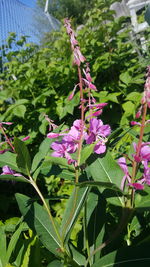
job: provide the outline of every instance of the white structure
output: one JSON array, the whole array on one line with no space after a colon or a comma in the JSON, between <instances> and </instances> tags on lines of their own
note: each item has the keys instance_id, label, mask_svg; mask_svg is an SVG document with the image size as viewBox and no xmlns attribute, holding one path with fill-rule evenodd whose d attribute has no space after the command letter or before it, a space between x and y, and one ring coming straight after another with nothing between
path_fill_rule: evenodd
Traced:
<instances>
[{"instance_id":1,"label":"white structure","mask_svg":"<svg viewBox=\"0 0 150 267\"><path fill-rule=\"evenodd\" d=\"M117 2L113 4L111 8L115 10L116 11L116 15L117 17L124 16L130 16L131 18L131 22L133 27L133 31L136 33L137 33L144 30L149 26L147 22L139 23L138 22L137 16L137 12L144 8L144 7L146 8L149 3L150 5L150 0L122 0L122 2L121 3Z\"/></svg>"},{"instance_id":2,"label":"white structure","mask_svg":"<svg viewBox=\"0 0 150 267\"><path fill-rule=\"evenodd\" d=\"M145 9L147 5L150 4L150 0L144 0L146 1L138 0L129 0L127 4L127 6L128 6L131 18L131 20L135 33L137 33L144 30L148 27L148 23L146 21L142 23L139 24L137 20L137 11L138 11L144 8L145 6Z\"/></svg>"}]
</instances>

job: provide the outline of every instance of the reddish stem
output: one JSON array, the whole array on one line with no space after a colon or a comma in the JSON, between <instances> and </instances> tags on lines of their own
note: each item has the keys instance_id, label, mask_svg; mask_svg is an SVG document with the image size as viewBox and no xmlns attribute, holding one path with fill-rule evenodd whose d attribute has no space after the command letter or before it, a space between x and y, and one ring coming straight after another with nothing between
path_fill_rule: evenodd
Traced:
<instances>
[{"instance_id":1,"label":"reddish stem","mask_svg":"<svg viewBox=\"0 0 150 267\"><path fill-rule=\"evenodd\" d=\"M146 118L147 108L147 104L146 102L143 106L142 122L141 124L140 133L139 141L138 142L136 152L136 158L138 158L140 154L142 143L144 132ZM134 183L136 175L138 164L136 160L134 160L133 163L132 173L132 177L131 182Z\"/></svg>"},{"instance_id":2,"label":"reddish stem","mask_svg":"<svg viewBox=\"0 0 150 267\"><path fill-rule=\"evenodd\" d=\"M81 109L81 130L79 142L78 149L78 154L77 165L79 168L80 162L81 154L83 139L84 123L84 109L83 94L82 78L81 70L79 66L78 65L78 69L79 83L80 93ZM78 178L76 175L76 182L78 182Z\"/></svg>"},{"instance_id":3,"label":"reddish stem","mask_svg":"<svg viewBox=\"0 0 150 267\"><path fill-rule=\"evenodd\" d=\"M10 146L15 153L15 149L11 142L9 138L6 134L4 129L1 124L0 127L4 136L5 136L7 142Z\"/></svg>"},{"instance_id":4,"label":"reddish stem","mask_svg":"<svg viewBox=\"0 0 150 267\"><path fill-rule=\"evenodd\" d=\"M147 103L144 103L143 105L142 122L141 121L140 135L139 140L137 146L135 157L137 158L141 155L140 154L142 143L144 132L146 118L147 108ZM129 186L129 195L131 196L129 200L127 200L126 205L126 207L133 208L134 202L134 192L135 192L134 188L130 188ZM131 183L134 183L135 181L136 176L139 164L135 159L134 159L132 167L132 170Z\"/></svg>"}]
</instances>

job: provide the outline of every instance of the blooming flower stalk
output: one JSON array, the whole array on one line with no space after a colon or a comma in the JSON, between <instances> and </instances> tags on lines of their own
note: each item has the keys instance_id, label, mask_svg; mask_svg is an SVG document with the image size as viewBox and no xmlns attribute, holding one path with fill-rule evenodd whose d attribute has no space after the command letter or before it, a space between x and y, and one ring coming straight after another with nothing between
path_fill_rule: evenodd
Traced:
<instances>
[{"instance_id":1,"label":"blooming flower stalk","mask_svg":"<svg viewBox=\"0 0 150 267\"><path fill-rule=\"evenodd\" d=\"M101 119L96 118L101 114L103 109L108 103L97 103L93 96L92 91L97 91L97 87L93 84L92 79L90 72L89 63L86 62L86 58L82 54L75 34L71 27L70 20L65 19L65 26L68 34L70 38L71 47L73 52L74 58L74 62L77 66L78 70L79 83L75 86L72 92L68 97L68 101L71 101L78 87L79 87L80 91L80 100L81 118L74 121L70 129L63 132L57 133L50 132L47 135L48 138L61 138L61 140L53 142L50 147L53 149L52 156L55 157L63 157L67 159L69 164L73 163L78 169L80 166L80 161L82 146L83 144L87 145L91 144L95 144L94 149L95 154L103 154L106 150L106 146L107 138L110 134L111 130L109 125L104 125ZM85 66L81 70L81 66L84 62ZM88 114L86 117L86 112ZM73 154L76 153L76 156Z\"/></svg>"},{"instance_id":2,"label":"blooming flower stalk","mask_svg":"<svg viewBox=\"0 0 150 267\"><path fill-rule=\"evenodd\" d=\"M142 116L142 121L140 122L132 121L131 124L132 126L137 125L140 127L140 134L138 143L133 143L133 145L135 152L132 156L133 158L132 163L133 161L132 168L132 173L129 173L128 168L126 161L123 157L118 160L118 163L122 169L125 175L122 180L121 187L122 191L124 189L125 183L130 187L129 192L132 197L131 198L131 202L127 201L127 206L128 204L131 208L133 206L134 200L133 202L134 196L134 190L143 190L145 184L150 185L150 169L149 165L150 161L150 142L143 142L144 130L145 126L149 123L149 120L146 121L147 108L150 108L150 67L148 67L147 70L146 79L143 96L141 102L141 106L139 110L136 115L136 119ZM138 174L139 166L143 171L143 173L140 178L137 178L137 172Z\"/></svg>"}]
</instances>

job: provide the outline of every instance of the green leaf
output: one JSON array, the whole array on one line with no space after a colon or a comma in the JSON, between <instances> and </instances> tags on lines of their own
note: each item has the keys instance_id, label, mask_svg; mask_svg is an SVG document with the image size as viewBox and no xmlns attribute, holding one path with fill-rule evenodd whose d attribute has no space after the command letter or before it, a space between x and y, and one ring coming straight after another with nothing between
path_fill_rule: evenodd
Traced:
<instances>
[{"instance_id":1,"label":"green leaf","mask_svg":"<svg viewBox=\"0 0 150 267\"><path fill-rule=\"evenodd\" d=\"M61 234L64 241L68 240L71 233L71 231L78 217L85 202L87 198L89 191L90 190L86 187L87 188L79 188L75 187L67 203L63 217L60 229Z\"/></svg>"},{"instance_id":2,"label":"green leaf","mask_svg":"<svg viewBox=\"0 0 150 267\"><path fill-rule=\"evenodd\" d=\"M76 248L71 244L69 244L69 250L71 253L73 259L76 264L77 262L77 266L84 266L85 262L85 256L78 251L77 248ZM69 266L73 266L73 262L72 261L72 265Z\"/></svg>"},{"instance_id":3,"label":"green leaf","mask_svg":"<svg viewBox=\"0 0 150 267\"><path fill-rule=\"evenodd\" d=\"M80 165L84 164L89 157L93 152L95 145L96 144L91 144L82 149L81 156Z\"/></svg>"},{"instance_id":4,"label":"green leaf","mask_svg":"<svg viewBox=\"0 0 150 267\"><path fill-rule=\"evenodd\" d=\"M2 167L6 165L10 167L12 169L18 172L19 172L19 169L16 162L16 154L9 152L5 152L4 154L0 154L0 167Z\"/></svg>"},{"instance_id":5,"label":"green leaf","mask_svg":"<svg viewBox=\"0 0 150 267\"><path fill-rule=\"evenodd\" d=\"M57 157L46 156L44 161L46 161L50 163L51 164L53 164L61 166L73 171L75 170L74 166L69 164L68 163L67 159L63 158Z\"/></svg>"},{"instance_id":6,"label":"green leaf","mask_svg":"<svg viewBox=\"0 0 150 267\"><path fill-rule=\"evenodd\" d=\"M122 73L119 77L121 81L127 85L132 82L132 78L129 74L128 72L123 72L125 73Z\"/></svg>"},{"instance_id":7,"label":"green leaf","mask_svg":"<svg viewBox=\"0 0 150 267\"><path fill-rule=\"evenodd\" d=\"M22 117L23 119L26 111L26 107L23 105L18 105L20 106L16 106L13 110L13 114L17 116L18 117Z\"/></svg>"},{"instance_id":8,"label":"green leaf","mask_svg":"<svg viewBox=\"0 0 150 267\"><path fill-rule=\"evenodd\" d=\"M97 261L91 266L94 267L103 267L110 266L128 267L126 266L131 267L135 266L138 267L145 266L145 267L150 265L149 248L148 244L147 246L142 245L142 246L129 247L125 247L122 249L120 249L106 255Z\"/></svg>"},{"instance_id":9,"label":"green leaf","mask_svg":"<svg viewBox=\"0 0 150 267\"><path fill-rule=\"evenodd\" d=\"M59 267L63 267L63 265L60 261L56 260L53 261L46 266L49 267L57 267L55 266Z\"/></svg>"},{"instance_id":10,"label":"green leaf","mask_svg":"<svg viewBox=\"0 0 150 267\"><path fill-rule=\"evenodd\" d=\"M39 170L42 174L49 177L51 175L56 175L54 176L59 177L63 179L70 180L74 180L75 176L75 175L74 171L72 171L64 167L65 168L59 167L60 166L54 164L53 166L49 161L43 161L43 162L37 171Z\"/></svg>"},{"instance_id":11,"label":"green leaf","mask_svg":"<svg viewBox=\"0 0 150 267\"><path fill-rule=\"evenodd\" d=\"M6 255L6 237L5 230L4 226L0 226L0 267L1 267L5 266L7 262Z\"/></svg>"},{"instance_id":12,"label":"green leaf","mask_svg":"<svg viewBox=\"0 0 150 267\"><path fill-rule=\"evenodd\" d=\"M138 192L140 193L136 193L135 198L135 208L139 211L143 212L145 210L150 210L150 188L149 186L145 186L145 189L141 191Z\"/></svg>"},{"instance_id":13,"label":"green leaf","mask_svg":"<svg viewBox=\"0 0 150 267\"><path fill-rule=\"evenodd\" d=\"M109 94L108 95L108 100L118 104L119 103L117 97L118 96L122 93L111 93Z\"/></svg>"},{"instance_id":14,"label":"green leaf","mask_svg":"<svg viewBox=\"0 0 150 267\"><path fill-rule=\"evenodd\" d=\"M126 114L126 116L128 116L132 115L135 111L135 105L130 101L128 101L122 105L123 108Z\"/></svg>"},{"instance_id":15,"label":"green leaf","mask_svg":"<svg viewBox=\"0 0 150 267\"><path fill-rule=\"evenodd\" d=\"M32 172L34 172L42 160L46 155L48 152L50 148L50 143L51 145L52 140L48 138L46 138L40 145L38 153L34 156L32 164L32 169L31 167Z\"/></svg>"},{"instance_id":16,"label":"green leaf","mask_svg":"<svg viewBox=\"0 0 150 267\"><path fill-rule=\"evenodd\" d=\"M107 152L107 153L105 156L101 157L95 155L90 159L92 162L93 163L89 162L89 166L86 169L87 175L95 181L98 182L111 183L113 188L114 183L117 187L118 188L120 188L121 182L124 175L123 171L121 169L115 160L114 160L109 152ZM124 203L122 197L121 197L119 192L113 192L112 197L110 193L112 190L110 189L109 191L108 189L103 192L104 190L105 189L99 189L100 191L101 192L105 193L104 194L108 201L115 205L124 206Z\"/></svg>"},{"instance_id":17,"label":"green leaf","mask_svg":"<svg viewBox=\"0 0 150 267\"><path fill-rule=\"evenodd\" d=\"M130 92L132 93L128 94L125 100L129 100L135 102L139 102L141 98L141 93L135 92Z\"/></svg>"},{"instance_id":18,"label":"green leaf","mask_svg":"<svg viewBox=\"0 0 150 267\"><path fill-rule=\"evenodd\" d=\"M122 195L123 193L120 188L118 188L115 184L107 182L103 182L89 181L84 181L86 182L77 183L76 186L83 187L98 187L107 188L121 193Z\"/></svg>"},{"instance_id":19,"label":"green leaf","mask_svg":"<svg viewBox=\"0 0 150 267\"><path fill-rule=\"evenodd\" d=\"M1 120L4 121L5 121L7 117L11 114L13 114L14 109L15 109L21 105L28 103L28 100L26 99L19 99L21 100L17 100L15 103L15 104L10 105L10 106L4 114L2 115Z\"/></svg>"},{"instance_id":20,"label":"green leaf","mask_svg":"<svg viewBox=\"0 0 150 267\"><path fill-rule=\"evenodd\" d=\"M15 150L17 154L17 159L16 159L18 167L23 173L29 175L31 167L31 161L30 157L29 152L24 142L17 138L14 139L14 144Z\"/></svg>"},{"instance_id":21,"label":"green leaf","mask_svg":"<svg viewBox=\"0 0 150 267\"><path fill-rule=\"evenodd\" d=\"M30 263L30 258L34 257L33 256L31 253L32 246L34 246L36 242L36 239L38 238L35 237L30 240L27 241L29 241L27 247L27 248L25 252L23 255L23 261L21 267L28 267L30 266L29 261ZM31 266L36 266L36 267L40 265L38 264L39 265L35 264L37 265L33 265ZM35 256L38 257L38 255Z\"/></svg>"},{"instance_id":22,"label":"green leaf","mask_svg":"<svg viewBox=\"0 0 150 267\"><path fill-rule=\"evenodd\" d=\"M23 182L30 183L30 181L24 177L23 176L19 176L7 175L0 175L0 179L5 180L11 180L19 182Z\"/></svg>"},{"instance_id":23,"label":"green leaf","mask_svg":"<svg viewBox=\"0 0 150 267\"><path fill-rule=\"evenodd\" d=\"M9 258L10 260L11 255L14 250L17 243L20 235L24 228L24 223L21 223L18 228L14 233L12 236L7 249L6 256L6 262L9 263Z\"/></svg>"},{"instance_id":24,"label":"green leaf","mask_svg":"<svg viewBox=\"0 0 150 267\"><path fill-rule=\"evenodd\" d=\"M59 250L61 247L60 242L57 236L52 223L49 216L43 207L36 203L32 203L30 198L24 195L16 193L16 199L18 203L19 207L20 210L23 215L25 220L28 224L31 229L35 230L40 239L43 244L49 251L58 256L61 257Z\"/></svg>"},{"instance_id":25,"label":"green leaf","mask_svg":"<svg viewBox=\"0 0 150 267\"><path fill-rule=\"evenodd\" d=\"M106 219L106 202L98 190L94 190L94 191L89 193L88 199L86 205L86 221L87 229L86 229L89 245L92 249L96 249L99 245L99 244L103 243L103 239L105 231L104 230ZM100 258L100 252L93 257L93 261L96 257Z\"/></svg>"}]
</instances>

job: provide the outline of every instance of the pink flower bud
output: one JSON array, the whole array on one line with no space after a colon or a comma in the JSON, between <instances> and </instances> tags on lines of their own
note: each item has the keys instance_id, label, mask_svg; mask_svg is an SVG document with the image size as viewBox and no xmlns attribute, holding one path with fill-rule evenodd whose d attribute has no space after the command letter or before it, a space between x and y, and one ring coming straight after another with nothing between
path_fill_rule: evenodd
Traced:
<instances>
[{"instance_id":1,"label":"pink flower bud","mask_svg":"<svg viewBox=\"0 0 150 267\"><path fill-rule=\"evenodd\" d=\"M143 190L144 189L144 185L139 183L129 183L126 185L133 187L134 187L135 190Z\"/></svg>"},{"instance_id":2,"label":"pink flower bud","mask_svg":"<svg viewBox=\"0 0 150 267\"><path fill-rule=\"evenodd\" d=\"M131 126L139 125L140 127L141 123L135 121L131 121L130 125L131 123Z\"/></svg>"},{"instance_id":3,"label":"pink flower bud","mask_svg":"<svg viewBox=\"0 0 150 267\"><path fill-rule=\"evenodd\" d=\"M47 137L51 139L51 138L55 138L59 137L60 134L56 133L50 133L46 135L48 136Z\"/></svg>"},{"instance_id":4,"label":"pink flower bud","mask_svg":"<svg viewBox=\"0 0 150 267\"><path fill-rule=\"evenodd\" d=\"M31 136L27 136L23 138L22 141L25 141L29 139L30 137Z\"/></svg>"}]
</instances>

